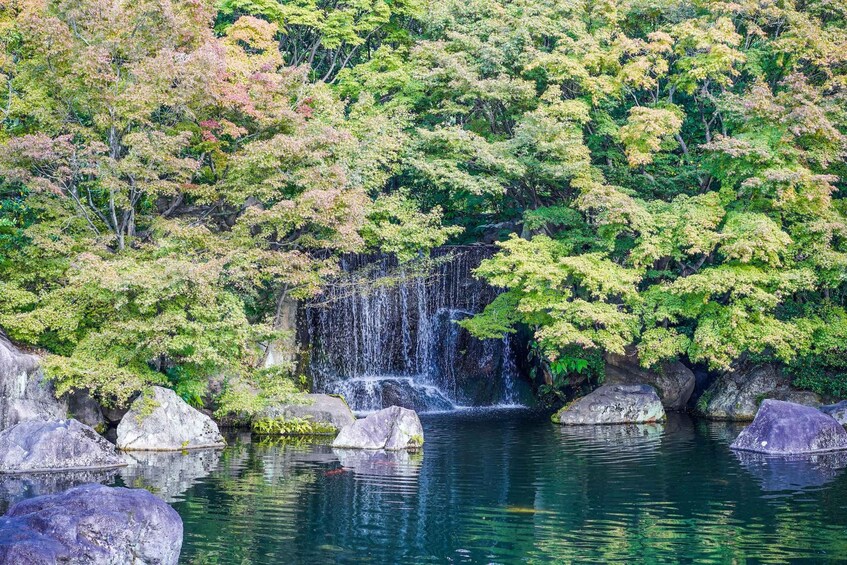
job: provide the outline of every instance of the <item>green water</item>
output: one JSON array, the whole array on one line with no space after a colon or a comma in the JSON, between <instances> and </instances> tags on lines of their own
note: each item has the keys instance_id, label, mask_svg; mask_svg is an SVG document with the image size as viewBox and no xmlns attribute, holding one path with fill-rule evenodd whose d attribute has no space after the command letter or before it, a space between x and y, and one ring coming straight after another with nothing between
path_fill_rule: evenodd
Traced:
<instances>
[{"instance_id":1,"label":"green water","mask_svg":"<svg viewBox=\"0 0 847 565\"><path fill-rule=\"evenodd\" d=\"M263 444L243 437L217 457L205 461L202 473L174 463L171 473L154 471L133 480L166 490L185 523L184 563L536 563L581 561L650 562L785 562L804 558L817 561L847 559L847 482L843 458L821 458L792 461L740 458L727 447L740 428L729 424L711 424L678 416L659 427L558 428L542 417L502 411L482 414L460 414L424 417L426 444L421 455L335 452L327 446L309 443Z\"/></svg>"}]
</instances>

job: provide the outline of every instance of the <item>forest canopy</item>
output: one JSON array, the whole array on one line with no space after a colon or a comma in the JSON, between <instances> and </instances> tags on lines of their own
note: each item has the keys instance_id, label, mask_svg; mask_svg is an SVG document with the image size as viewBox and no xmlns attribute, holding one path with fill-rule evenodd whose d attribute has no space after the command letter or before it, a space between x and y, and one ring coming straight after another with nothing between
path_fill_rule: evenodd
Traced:
<instances>
[{"instance_id":1,"label":"forest canopy","mask_svg":"<svg viewBox=\"0 0 847 565\"><path fill-rule=\"evenodd\" d=\"M264 368L262 344L280 337L277 323L283 301L309 299L336 273L343 253L380 250L412 262L439 244L498 240L499 252L480 266L477 275L506 290L483 313L462 323L480 338L526 329L547 363L580 350L620 352L634 345L646 366L677 357L721 371L747 355L792 366L797 384L828 394L847 394L845 158L847 142L847 4L830 1L596 0L429 0L330 2L319 0L137 0L0 0L0 325L13 339L50 351L44 368L64 392L85 387L104 403L121 404L150 383L167 384L196 405L216 393L224 410L242 411L294 393L293 367Z\"/></svg>"}]
</instances>

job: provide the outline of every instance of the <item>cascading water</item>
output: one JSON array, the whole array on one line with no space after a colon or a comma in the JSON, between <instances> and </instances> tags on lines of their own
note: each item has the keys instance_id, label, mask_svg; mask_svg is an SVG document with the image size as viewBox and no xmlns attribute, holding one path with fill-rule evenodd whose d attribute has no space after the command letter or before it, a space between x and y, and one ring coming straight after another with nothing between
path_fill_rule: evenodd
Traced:
<instances>
[{"instance_id":1,"label":"cascading water","mask_svg":"<svg viewBox=\"0 0 847 565\"><path fill-rule=\"evenodd\" d=\"M342 394L354 410L362 412L398 405L421 411L446 411L468 406L514 405L518 402L517 371L513 349L508 336L500 340L477 340L455 322L477 313L497 295L497 290L474 278L471 271L493 251L490 247L470 246L440 249L433 253L435 267L423 274L400 266L389 256L348 256L342 262L343 274L306 308L306 327L311 351L309 368L316 391Z\"/></svg>"}]
</instances>

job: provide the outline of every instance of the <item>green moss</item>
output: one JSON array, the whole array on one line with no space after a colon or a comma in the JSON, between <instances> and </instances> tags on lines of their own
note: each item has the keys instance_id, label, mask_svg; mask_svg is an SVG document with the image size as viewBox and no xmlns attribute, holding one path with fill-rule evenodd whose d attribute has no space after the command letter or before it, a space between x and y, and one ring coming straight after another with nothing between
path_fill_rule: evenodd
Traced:
<instances>
[{"instance_id":1,"label":"green moss","mask_svg":"<svg viewBox=\"0 0 847 565\"><path fill-rule=\"evenodd\" d=\"M408 443L409 447L422 447L424 443L424 438L421 434L416 434L411 437Z\"/></svg>"},{"instance_id":2,"label":"green moss","mask_svg":"<svg viewBox=\"0 0 847 565\"><path fill-rule=\"evenodd\" d=\"M135 412L135 417L138 424L142 424L144 420L152 414L154 410L160 406L159 402L154 397L151 389L147 389L142 394L133 404L132 408Z\"/></svg>"}]
</instances>

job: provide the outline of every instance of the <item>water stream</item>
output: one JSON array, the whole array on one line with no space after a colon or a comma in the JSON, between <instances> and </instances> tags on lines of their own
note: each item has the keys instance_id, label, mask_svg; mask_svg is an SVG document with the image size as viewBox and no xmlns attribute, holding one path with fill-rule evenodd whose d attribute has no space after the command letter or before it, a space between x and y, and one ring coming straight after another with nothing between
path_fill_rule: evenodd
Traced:
<instances>
[{"instance_id":1,"label":"water stream","mask_svg":"<svg viewBox=\"0 0 847 565\"><path fill-rule=\"evenodd\" d=\"M497 294L497 290L472 276L472 270L493 251L490 247L472 246L438 250L435 254L436 266L423 273L399 265L389 256L350 256L343 260L344 274L307 308L306 325L311 352L309 369L317 392L341 393L355 411L368 412L392 405L399 405L423 412L451 411L468 407L517 405L519 399L514 348L508 336L499 340L476 340L456 323L482 310Z\"/></svg>"}]
</instances>

